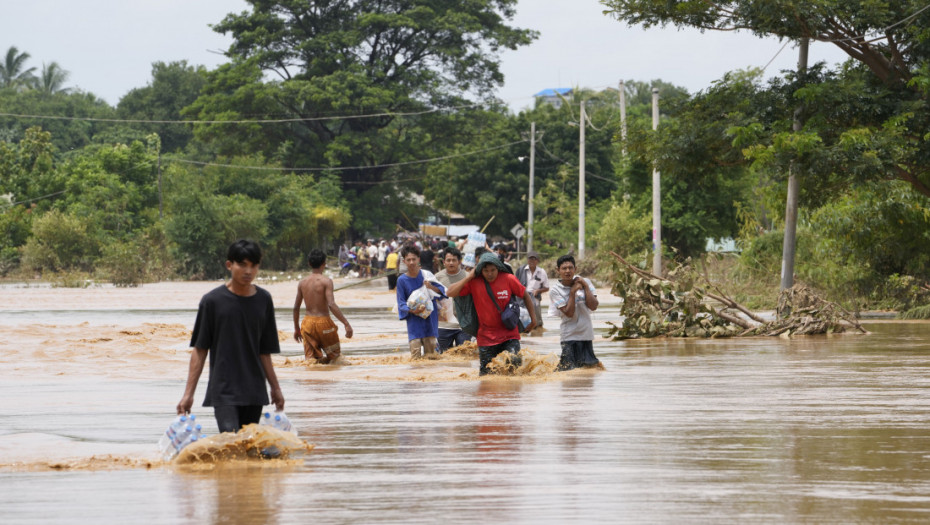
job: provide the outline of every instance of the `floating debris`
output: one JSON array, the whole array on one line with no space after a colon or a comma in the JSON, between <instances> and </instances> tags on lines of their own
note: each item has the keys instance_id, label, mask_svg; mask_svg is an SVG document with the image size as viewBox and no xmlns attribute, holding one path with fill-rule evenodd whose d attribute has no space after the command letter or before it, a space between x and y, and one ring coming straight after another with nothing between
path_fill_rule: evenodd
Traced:
<instances>
[{"instance_id":1,"label":"floating debris","mask_svg":"<svg viewBox=\"0 0 930 525\"><path fill-rule=\"evenodd\" d=\"M729 297L695 270L688 259L668 272L667 278L659 277L633 266L617 254L611 253L628 269L619 275L611 291L623 299L620 315L624 318L621 325L612 324L607 336L615 340L658 337L692 337L711 338L758 335L781 336L842 333L852 326L863 333L867 333L851 313L836 304L823 299L807 286L799 284L781 293L778 302L779 317L772 321L766 321Z\"/></svg>"}]
</instances>

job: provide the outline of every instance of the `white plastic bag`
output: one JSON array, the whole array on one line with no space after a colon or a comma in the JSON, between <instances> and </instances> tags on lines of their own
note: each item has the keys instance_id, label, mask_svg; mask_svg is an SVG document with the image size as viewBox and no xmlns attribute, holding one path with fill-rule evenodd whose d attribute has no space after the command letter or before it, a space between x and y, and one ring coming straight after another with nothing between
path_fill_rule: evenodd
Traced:
<instances>
[{"instance_id":1,"label":"white plastic bag","mask_svg":"<svg viewBox=\"0 0 930 525\"><path fill-rule=\"evenodd\" d=\"M529 326L531 319L529 312L526 306L520 306L520 321L524 327Z\"/></svg>"},{"instance_id":2,"label":"white plastic bag","mask_svg":"<svg viewBox=\"0 0 930 525\"><path fill-rule=\"evenodd\" d=\"M415 310L421 306L425 306L424 310L416 315L424 319L429 318L434 308L432 298L430 295L430 290L424 286L422 286L411 293L407 300L407 306L411 311Z\"/></svg>"},{"instance_id":3,"label":"white plastic bag","mask_svg":"<svg viewBox=\"0 0 930 525\"><path fill-rule=\"evenodd\" d=\"M424 285L412 292L407 300L407 306L412 311L422 305L426 307L422 312L416 315L424 319L428 319L434 310L433 299L441 295L427 288L425 284L427 282L435 281L435 277L432 273L425 270L421 270L424 278Z\"/></svg>"}]
</instances>

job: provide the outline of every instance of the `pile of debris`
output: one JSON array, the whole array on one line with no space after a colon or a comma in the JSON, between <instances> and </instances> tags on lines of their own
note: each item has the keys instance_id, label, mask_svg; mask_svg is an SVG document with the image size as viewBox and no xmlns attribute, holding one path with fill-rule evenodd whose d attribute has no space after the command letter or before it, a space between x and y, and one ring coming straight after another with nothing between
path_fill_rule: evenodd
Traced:
<instances>
[{"instance_id":1,"label":"pile of debris","mask_svg":"<svg viewBox=\"0 0 930 525\"><path fill-rule=\"evenodd\" d=\"M851 313L834 303L822 299L808 287L799 284L781 293L778 302L777 319L767 321L731 299L692 267L688 259L670 271L666 278L656 276L630 264L617 254L611 253L626 269L616 280L611 292L623 299L620 315L624 318L621 326L612 323L608 336L615 340L635 338L668 337L727 337L760 335L781 336L841 333L852 327L865 334L866 332Z\"/></svg>"}]
</instances>

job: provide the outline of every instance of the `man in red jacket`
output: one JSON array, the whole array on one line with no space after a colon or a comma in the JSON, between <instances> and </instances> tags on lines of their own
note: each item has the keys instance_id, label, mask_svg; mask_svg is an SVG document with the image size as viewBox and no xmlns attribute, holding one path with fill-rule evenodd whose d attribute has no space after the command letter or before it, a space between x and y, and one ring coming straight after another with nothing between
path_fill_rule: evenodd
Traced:
<instances>
[{"instance_id":1,"label":"man in red jacket","mask_svg":"<svg viewBox=\"0 0 930 525\"><path fill-rule=\"evenodd\" d=\"M528 304L532 304L532 297L514 275L508 273L502 261L494 253L486 253L481 256L474 270L469 270L465 278L449 287L446 293L448 297L454 297L470 295L473 300L479 323L477 342L479 349L479 375L486 375L488 371L487 366L494 357L505 351L517 354L520 349L520 336L518 328L508 329L502 324L500 312L506 307L512 297L522 297ZM523 331L530 332L537 324L536 312L530 309L531 322Z\"/></svg>"}]
</instances>

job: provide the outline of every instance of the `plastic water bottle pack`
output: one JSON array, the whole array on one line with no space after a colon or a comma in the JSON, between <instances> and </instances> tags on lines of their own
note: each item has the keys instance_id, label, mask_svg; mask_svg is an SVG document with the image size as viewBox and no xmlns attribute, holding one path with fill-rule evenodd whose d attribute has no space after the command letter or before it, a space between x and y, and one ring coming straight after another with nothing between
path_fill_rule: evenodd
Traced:
<instances>
[{"instance_id":1,"label":"plastic water bottle pack","mask_svg":"<svg viewBox=\"0 0 930 525\"><path fill-rule=\"evenodd\" d=\"M164 460L169 461L175 457L186 446L204 437L202 430L202 426L196 422L196 416L192 414L178 416L173 420L160 439L158 443L159 449Z\"/></svg>"},{"instance_id":2,"label":"plastic water bottle pack","mask_svg":"<svg viewBox=\"0 0 930 525\"><path fill-rule=\"evenodd\" d=\"M277 411L272 414L271 412L264 412L261 421L261 425L269 425L276 429L286 432L290 432L295 433L291 424L284 411Z\"/></svg>"}]
</instances>

